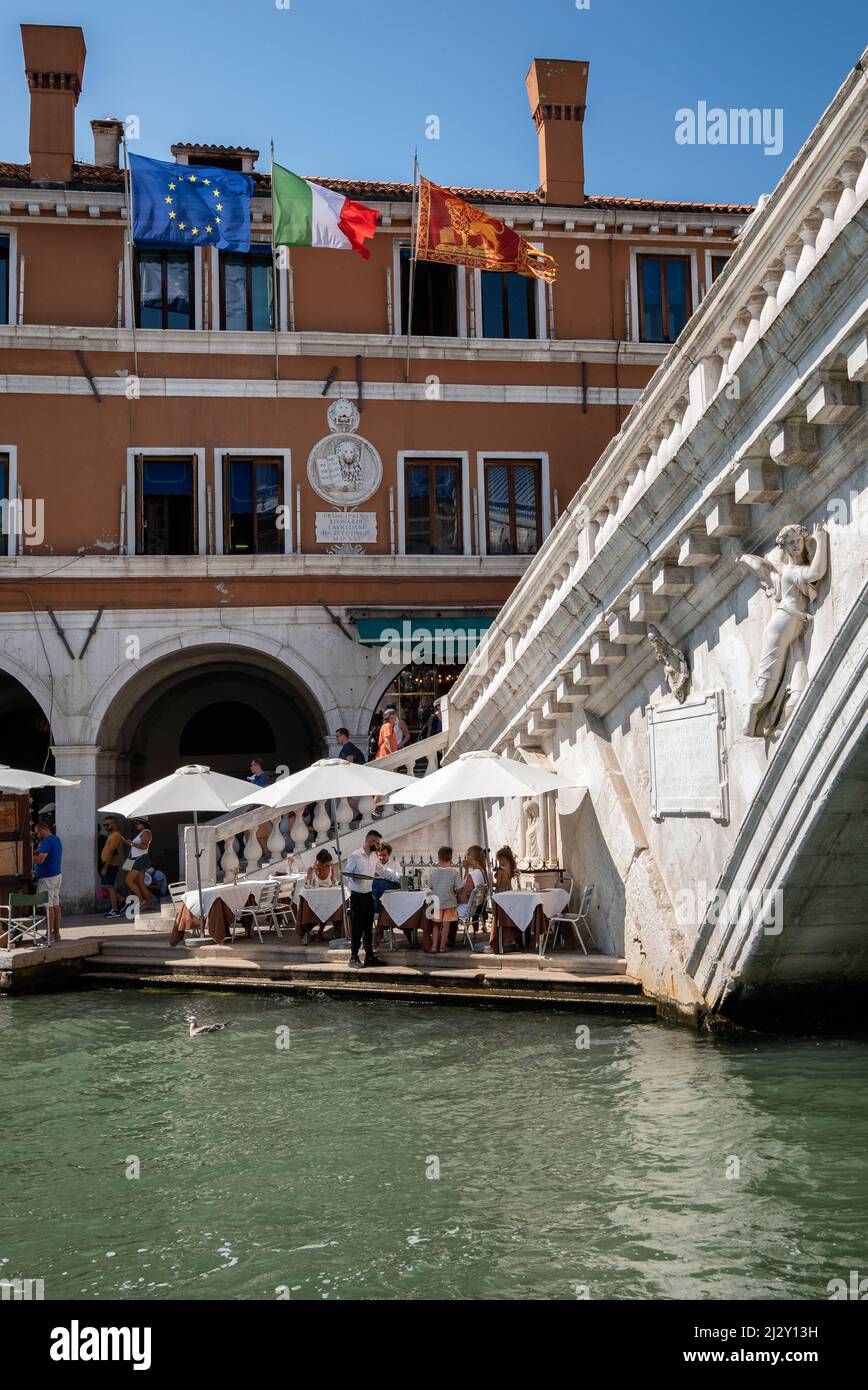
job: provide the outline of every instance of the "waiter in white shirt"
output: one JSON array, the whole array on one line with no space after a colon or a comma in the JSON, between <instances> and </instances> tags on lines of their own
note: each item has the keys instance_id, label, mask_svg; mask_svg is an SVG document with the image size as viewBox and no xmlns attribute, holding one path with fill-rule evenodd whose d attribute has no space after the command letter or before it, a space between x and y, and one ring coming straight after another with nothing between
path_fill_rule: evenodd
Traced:
<instances>
[{"instance_id":1,"label":"waiter in white shirt","mask_svg":"<svg viewBox=\"0 0 868 1390\"><path fill-rule=\"evenodd\" d=\"M369 829L362 848L355 851L348 858L344 872L350 888L351 934L351 955L349 963L351 968L360 968L363 964L359 957L359 949L363 939L365 947L364 967L380 966L386 964L374 954L372 935L375 906L372 887L375 878L384 876L377 854L378 845L382 838L378 831Z\"/></svg>"}]
</instances>

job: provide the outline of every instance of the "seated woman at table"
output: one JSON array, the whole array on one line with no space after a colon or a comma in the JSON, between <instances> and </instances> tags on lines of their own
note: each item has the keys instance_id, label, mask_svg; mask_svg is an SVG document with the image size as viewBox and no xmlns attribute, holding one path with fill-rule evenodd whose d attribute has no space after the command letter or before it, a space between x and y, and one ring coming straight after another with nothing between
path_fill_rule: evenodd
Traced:
<instances>
[{"instance_id":1,"label":"seated woman at table","mask_svg":"<svg viewBox=\"0 0 868 1390\"><path fill-rule=\"evenodd\" d=\"M430 949L432 953L445 953L454 942L454 935L457 931L458 915L458 895L462 887L460 876L452 861L452 847L443 846L437 850L438 865L428 872L428 892L436 899L437 905L431 912L431 935L430 948L427 942L429 930L423 930L423 949Z\"/></svg>"},{"instance_id":2,"label":"seated woman at table","mask_svg":"<svg viewBox=\"0 0 868 1390\"><path fill-rule=\"evenodd\" d=\"M518 866L510 846L504 845L495 853L494 893L510 891L519 888ZM502 908L495 903L489 941L490 948L494 952L498 951L501 940L504 947L509 946L514 950L520 942L520 934L518 930L506 916Z\"/></svg>"},{"instance_id":3,"label":"seated woman at table","mask_svg":"<svg viewBox=\"0 0 868 1390\"><path fill-rule=\"evenodd\" d=\"M487 883L488 878L485 852L481 845L474 844L469 847L465 854L462 871L465 875L458 895L458 920L463 921L469 913L473 891ZM475 910L471 929L476 933L480 930L479 924L483 909L482 906L477 913ZM457 932L456 924L450 945L454 943Z\"/></svg>"},{"instance_id":4,"label":"seated woman at table","mask_svg":"<svg viewBox=\"0 0 868 1390\"><path fill-rule=\"evenodd\" d=\"M318 852L314 863L309 867L305 880L305 887L321 888L336 887L340 883L336 865L327 850L323 849ZM313 926L318 929L312 939L317 942L322 940L327 925L341 923L342 913L340 905L326 922L320 922L303 898L299 904L298 923L296 930L299 940L303 938Z\"/></svg>"}]
</instances>

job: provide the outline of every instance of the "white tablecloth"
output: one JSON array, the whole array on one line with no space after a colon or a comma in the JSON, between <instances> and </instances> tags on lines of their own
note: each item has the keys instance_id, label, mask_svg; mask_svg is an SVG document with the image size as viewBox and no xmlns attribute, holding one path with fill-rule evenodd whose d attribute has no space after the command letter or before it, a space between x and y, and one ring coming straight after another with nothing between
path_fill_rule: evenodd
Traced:
<instances>
[{"instance_id":1,"label":"white tablecloth","mask_svg":"<svg viewBox=\"0 0 868 1390\"><path fill-rule=\"evenodd\" d=\"M386 906L390 917L396 926L400 927L424 906L430 895L426 892L417 890L405 891L395 889L385 892L382 897L380 907Z\"/></svg>"},{"instance_id":2,"label":"white tablecloth","mask_svg":"<svg viewBox=\"0 0 868 1390\"><path fill-rule=\"evenodd\" d=\"M493 894L493 903L502 908L508 918L520 931L526 931L530 925L536 908L541 907L545 916L549 918L564 911L569 901L569 893L563 889L554 889L540 892L508 891Z\"/></svg>"},{"instance_id":3,"label":"white tablecloth","mask_svg":"<svg viewBox=\"0 0 868 1390\"><path fill-rule=\"evenodd\" d=\"M248 880L238 883L227 883L203 887L201 895L202 908L207 916L214 902L221 899L235 915L252 895L257 904L268 880ZM184 894L183 903L198 920L200 912L200 899L198 889L195 888Z\"/></svg>"},{"instance_id":4,"label":"white tablecloth","mask_svg":"<svg viewBox=\"0 0 868 1390\"><path fill-rule=\"evenodd\" d=\"M340 886L332 887L319 887L303 886L298 889L298 898L305 900L313 913L321 923L325 923L340 909L342 900L342 891Z\"/></svg>"}]
</instances>

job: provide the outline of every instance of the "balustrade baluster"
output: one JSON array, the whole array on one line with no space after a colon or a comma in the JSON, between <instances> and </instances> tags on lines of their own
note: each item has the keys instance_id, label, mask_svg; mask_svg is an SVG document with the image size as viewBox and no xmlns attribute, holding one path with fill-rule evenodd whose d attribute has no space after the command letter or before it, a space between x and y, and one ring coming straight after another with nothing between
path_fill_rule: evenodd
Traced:
<instances>
[{"instance_id":1,"label":"balustrade baluster","mask_svg":"<svg viewBox=\"0 0 868 1390\"><path fill-rule=\"evenodd\" d=\"M219 863L224 879L232 879L237 875L240 868L240 861L236 851L235 836L231 834L223 842L223 849Z\"/></svg>"},{"instance_id":2,"label":"balustrade baluster","mask_svg":"<svg viewBox=\"0 0 868 1390\"><path fill-rule=\"evenodd\" d=\"M267 848L269 855L269 863L280 862L286 855L286 848L284 835L281 828L282 824L282 817L275 817L271 823L271 829L267 842Z\"/></svg>"},{"instance_id":3,"label":"balustrade baluster","mask_svg":"<svg viewBox=\"0 0 868 1390\"><path fill-rule=\"evenodd\" d=\"M298 806L293 809L295 813L295 819L290 831L295 853L300 854L305 848L308 835L308 828L303 819L304 806Z\"/></svg>"},{"instance_id":4,"label":"balustrade baluster","mask_svg":"<svg viewBox=\"0 0 868 1390\"><path fill-rule=\"evenodd\" d=\"M251 826L247 831L244 840L244 848L243 853L246 864L246 870L248 874L256 870L259 866L262 850L257 834L258 826Z\"/></svg>"},{"instance_id":5,"label":"balustrade baluster","mask_svg":"<svg viewBox=\"0 0 868 1390\"><path fill-rule=\"evenodd\" d=\"M328 808L328 801L318 801L316 805L313 821L313 826L315 833L315 841L317 845L323 844L330 838L331 820Z\"/></svg>"}]
</instances>

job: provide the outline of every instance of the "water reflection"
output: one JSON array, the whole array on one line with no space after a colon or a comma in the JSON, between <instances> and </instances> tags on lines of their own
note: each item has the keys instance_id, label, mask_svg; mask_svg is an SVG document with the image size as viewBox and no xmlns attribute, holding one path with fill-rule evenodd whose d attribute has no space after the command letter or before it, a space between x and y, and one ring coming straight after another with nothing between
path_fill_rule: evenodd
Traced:
<instances>
[{"instance_id":1,"label":"water reflection","mask_svg":"<svg viewBox=\"0 0 868 1390\"><path fill-rule=\"evenodd\" d=\"M195 996L197 1017L233 1020L226 1033L190 1041L185 1024L194 1000L179 994L101 991L0 1001L0 1027L8 1047L0 1087L5 1125L0 1147L6 1190L0 1240L0 1277L43 1277L50 1297L273 1298L284 1285L294 1298L571 1298L585 1284L592 1298L825 1298L827 1280L867 1266L864 1242L868 1195L860 1136L868 1110L868 1047L858 1042L699 1037L677 1027L600 1018L214 995ZM577 1048L576 1027L589 1025L589 1047ZM289 1051L275 1046L282 1026L290 1026Z\"/></svg>"}]
</instances>

